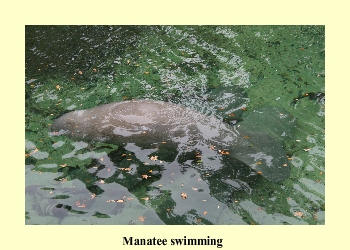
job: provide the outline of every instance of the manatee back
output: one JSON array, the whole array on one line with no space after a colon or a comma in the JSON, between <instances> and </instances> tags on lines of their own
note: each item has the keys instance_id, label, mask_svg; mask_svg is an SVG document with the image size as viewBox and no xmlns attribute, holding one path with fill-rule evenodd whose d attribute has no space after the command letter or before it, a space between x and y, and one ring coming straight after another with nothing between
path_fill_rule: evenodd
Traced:
<instances>
[{"instance_id":1,"label":"manatee back","mask_svg":"<svg viewBox=\"0 0 350 250\"><path fill-rule=\"evenodd\" d=\"M55 120L52 126L53 131L65 131L68 136L76 140L95 141L103 141L112 143L125 145L125 143L147 144L151 145L166 140L176 140L173 138L182 138L181 142L188 140L196 141L202 144L222 144L226 145L234 141L237 135L225 124L216 118L207 116L184 106L165 102L149 100L137 100L117 103L112 103L100 106L90 109L70 112Z\"/></svg>"}]
</instances>

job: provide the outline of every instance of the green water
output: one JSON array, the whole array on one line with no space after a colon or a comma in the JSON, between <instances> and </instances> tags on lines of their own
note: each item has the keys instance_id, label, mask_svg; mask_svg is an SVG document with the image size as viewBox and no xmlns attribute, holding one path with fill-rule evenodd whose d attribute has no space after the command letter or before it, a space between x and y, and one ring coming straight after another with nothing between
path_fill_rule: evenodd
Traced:
<instances>
[{"instance_id":1,"label":"green water","mask_svg":"<svg viewBox=\"0 0 350 250\"><path fill-rule=\"evenodd\" d=\"M26 136L25 151L26 195L25 224L266 224L325 224L325 124L324 100L311 100L305 96L292 105L293 99L308 93L325 92L325 26L43 26L26 26L26 74L25 85L26 99L25 124ZM64 136L50 136L50 126L54 119L71 110L84 109L107 103L141 98L148 98L179 103L198 110L203 113L220 117L233 113L237 116L246 115L261 107L270 106L285 109L298 119L295 137L286 147L292 168L291 177L278 185L263 179L243 190L232 190L216 176L209 176L205 181L196 169L197 165L192 163L178 171L175 163L169 163L168 168L154 163L146 164L130 150L121 149L116 145L97 143L90 145L84 142L76 142ZM227 88L227 94L218 98L222 106L219 112L210 99L217 89ZM141 175L146 173L153 177L145 179ZM183 199L180 193L186 193L189 198Z\"/></svg>"}]
</instances>

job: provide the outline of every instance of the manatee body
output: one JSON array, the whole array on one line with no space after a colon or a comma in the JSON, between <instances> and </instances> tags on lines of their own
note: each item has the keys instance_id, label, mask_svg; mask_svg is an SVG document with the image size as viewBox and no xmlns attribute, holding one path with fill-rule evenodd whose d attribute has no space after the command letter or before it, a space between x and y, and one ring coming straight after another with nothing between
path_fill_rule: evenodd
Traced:
<instances>
[{"instance_id":1,"label":"manatee body","mask_svg":"<svg viewBox=\"0 0 350 250\"><path fill-rule=\"evenodd\" d=\"M201 151L203 155L210 155L225 152L228 156L241 161L269 180L276 182L282 181L290 176L290 168L286 155L281 143L270 135L258 132L244 130L244 121L239 129L222 122L217 118L204 115L192 109L174 103L150 100L134 100L102 105L89 109L70 112L60 117L53 122L52 129L60 134L64 133L74 140L91 141L102 141L123 146L132 143L144 148L154 148L161 144L174 145L179 153L187 151L191 148ZM269 112L276 113L277 118L279 114L278 110L269 110Z\"/></svg>"}]
</instances>

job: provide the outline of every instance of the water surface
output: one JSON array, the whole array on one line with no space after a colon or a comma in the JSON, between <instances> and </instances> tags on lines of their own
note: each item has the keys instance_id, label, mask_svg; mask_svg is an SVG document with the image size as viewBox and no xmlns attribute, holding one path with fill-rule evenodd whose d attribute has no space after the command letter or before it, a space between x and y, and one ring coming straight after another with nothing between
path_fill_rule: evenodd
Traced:
<instances>
[{"instance_id":1,"label":"water surface","mask_svg":"<svg viewBox=\"0 0 350 250\"><path fill-rule=\"evenodd\" d=\"M324 99L311 100L306 96L293 103L293 99L308 93L325 92L325 33L324 26L26 26L26 70L25 89L26 97L25 124L26 224L266 224L325 224L325 150ZM112 144L75 141L63 136L50 136L50 127L54 119L71 110L91 108L101 104L144 98L178 103L197 110L205 115L223 118L233 115L243 120L256 110L267 106L285 109L298 120L295 136L284 145L290 157L291 177L280 184L262 179L241 189L234 189L234 181L220 182L222 176L209 175L205 181L192 161L185 160L182 168L170 161L167 167L147 157L153 152L134 148L130 145L124 149ZM170 155L157 155L160 159ZM142 178L147 173L152 178ZM182 193L189 195L186 200Z\"/></svg>"}]
</instances>

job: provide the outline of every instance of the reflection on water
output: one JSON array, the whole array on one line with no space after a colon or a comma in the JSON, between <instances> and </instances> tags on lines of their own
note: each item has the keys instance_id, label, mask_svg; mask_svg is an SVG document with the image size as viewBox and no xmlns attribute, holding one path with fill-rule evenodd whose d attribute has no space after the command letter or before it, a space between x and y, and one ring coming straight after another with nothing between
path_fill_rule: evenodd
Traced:
<instances>
[{"instance_id":1,"label":"reflection on water","mask_svg":"<svg viewBox=\"0 0 350 250\"><path fill-rule=\"evenodd\" d=\"M303 98L291 105L293 99L305 93L324 92L324 27L318 26L227 26L121 26L26 26L26 224L324 224L325 197L324 132L324 102ZM165 148L144 149L130 143L124 148L103 142L89 143L69 139L64 135L50 136L52 123L54 119L71 110L92 108L100 104L146 98L180 103L209 116L233 120L232 124L243 127L244 121L255 126L248 118L254 111L266 106L285 109L297 119L298 125L292 139L282 142L291 162L291 177L281 183L273 183L255 174L243 164L215 154L205 156L207 166L213 166L204 168L199 155L191 151L174 161L175 153ZM264 130L273 125L268 123L263 125ZM243 177L252 174L252 178L248 180Z\"/></svg>"}]
</instances>

